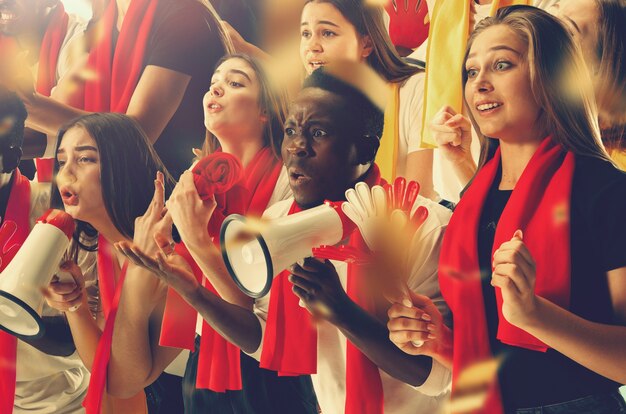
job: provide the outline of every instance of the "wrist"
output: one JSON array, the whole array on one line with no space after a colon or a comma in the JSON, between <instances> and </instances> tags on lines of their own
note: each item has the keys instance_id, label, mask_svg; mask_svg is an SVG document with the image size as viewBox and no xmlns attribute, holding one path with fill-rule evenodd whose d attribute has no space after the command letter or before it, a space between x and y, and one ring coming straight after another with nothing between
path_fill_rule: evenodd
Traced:
<instances>
[{"instance_id":1,"label":"wrist","mask_svg":"<svg viewBox=\"0 0 626 414\"><path fill-rule=\"evenodd\" d=\"M519 323L515 324L518 328L523 330L528 331L538 327L542 322L542 316L543 312L542 310L545 304L545 299L539 296L534 296L534 298L531 305L526 308L522 318L520 318Z\"/></svg>"},{"instance_id":2,"label":"wrist","mask_svg":"<svg viewBox=\"0 0 626 414\"><path fill-rule=\"evenodd\" d=\"M191 253L195 253L200 252L213 242L211 237L207 231L192 231L188 233L185 231L184 236L181 232L181 238L183 242L187 248Z\"/></svg>"}]
</instances>

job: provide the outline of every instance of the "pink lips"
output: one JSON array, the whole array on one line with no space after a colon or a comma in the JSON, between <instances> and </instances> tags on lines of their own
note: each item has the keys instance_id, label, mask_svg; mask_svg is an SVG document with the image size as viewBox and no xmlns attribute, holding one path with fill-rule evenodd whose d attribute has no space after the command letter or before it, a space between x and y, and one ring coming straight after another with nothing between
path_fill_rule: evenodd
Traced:
<instances>
[{"instance_id":1,"label":"pink lips","mask_svg":"<svg viewBox=\"0 0 626 414\"><path fill-rule=\"evenodd\" d=\"M67 206L76 206L78 203L78 195L66 188L61 188L63 189L59 189L63 203Z\"/></svg>"}]
</instances>

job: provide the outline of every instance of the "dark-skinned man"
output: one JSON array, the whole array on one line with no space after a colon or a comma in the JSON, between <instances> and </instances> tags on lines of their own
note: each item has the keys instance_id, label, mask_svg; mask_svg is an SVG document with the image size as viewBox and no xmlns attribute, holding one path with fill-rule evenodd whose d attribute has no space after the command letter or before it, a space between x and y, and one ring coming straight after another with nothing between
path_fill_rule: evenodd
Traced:
<instances>
[{"instance_id":1,"label":"dark-skinned man","mask_svg":"<svg viewBox=\"0 0 626 414\"><path fill-rule=\"evenodd\" d=\"M397 351L389 340L385 323L363 309L352 296L347 281L348 266L344 263L309 259L288 269L292 276L278 275L270 294L255 301L253 307L230 304L200 286L183 262L156 236L157 243L163 250L156 258L144 254L139 245L123 244L118 246L137 266L129 271L129 279L135 277L135 295L147 290L146 274L140 275L139 266L147 267L183 296L216 331L249 354L260 360L262 367L289 374L311 374L322 413L373 413L430 413L435 411L440 400L445 397L450 378L450 372L427 356L408 358ZM362 92L346 83L322 71L316 71L307 80L291 107L285 124L282 157L289 174L294 199L277 203L265 212L264 218L273 219L317 206L326 200L344 201L346 191L362 180L371 186L381 183L378 169L373 163L382 129L383 114ZM136 362L131 370L142 372L147 381L168 363L164 351L148 342L148 313L145 309L127 307L126 318L117 321L113 352L113 365L109 365L109 389L113 392L133 389L144 384L131 382L123 373L132 362L131 353L149 345L153 353L140 366ZM430 215L421 228L407 282L410 289L428 296L444 308L438 287L437 268L439 245L450 214L445 208L419 197L415 206L424 204ZM174 196L176 189L167 204L175 224L184 198ZM215 264L209 279L230 279L223 266ZM354 387L354 379L361 372L375 373L370 378ZM317 319L317 330L310 322L309 311ZM355 347L346 353L346 337ZM157 224L145 228L144 233L157 230ZM153 222L157 223L160 212L154 214ZM305 308L298 307L298 300L302 301ZM127 284L124 294L131 294ZM311 336L311 327L318 334Z\"/></svg>"}]
</instances>

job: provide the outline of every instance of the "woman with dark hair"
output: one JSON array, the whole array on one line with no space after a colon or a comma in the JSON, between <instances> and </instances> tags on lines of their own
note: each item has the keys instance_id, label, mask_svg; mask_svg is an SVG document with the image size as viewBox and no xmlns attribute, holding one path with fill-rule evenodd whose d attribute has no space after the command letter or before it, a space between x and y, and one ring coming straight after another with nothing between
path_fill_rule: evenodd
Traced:
<instances>
[{"instance_id":1,"label":"woman with dark hair","mask_svg":"<svg viewBox=\"0 0 626 414\"><path fill-rule=\"evenodd\" d=\"M59 132L55 169L56 175L52 191L52 205L61 207L77 221L77 227L73 238L72 259L85 263L85 252L97 251L97 292L86 293L83 272L74 261L67 261L62 269L71 274L75 282L52 282L46 295L49 306L65 312L78 353L86 367L92 372L89 394L97 387L95 368L99 363L100 355L99 344L105 321L111 318L107 325L113 323L114 317L116 285L123 283L126 266L123 257L115 253L112 244L122 240L131 240L134 234L135 220L145 213L153 198L154 185L162 195L173 188L174 182L153 149L137 122L122 114L89 114L73 121ZM130 401L105 399L104 407L111 412L126 412L131 413L145 411L145 398L141 392Z\"/></svg>"},{"instance_id":2,"label":"woman with dark hair","mask_svg":"<svg viewBox=\"0 0 626 414\"><path fill-rule=\"evenodd\" d=\"M600 140L591 80L579 49L563 24L547 13L533 7L509 7L480 22L470 37L464 62L464 98L482 145L479 169L455 210L444 237L439 269L441 290L453 313L453 333L443 324L434 307L421 300L419 308L395 304L390 311L389 329L392 340L407 353L430 355L454 368L453 391L464 369L498 355L501 359L496 380L490 389L483 412L566 412L571 413L622 412L626 406L617 389L625 381L626 326L626 220L622 219L626 204L626 175L612 164ZM410 341L425 340L423 347L417 347ZM424 320L439 321L428 326Z\"/></svg>"},{"instance_id":3,"label":"woman with dark hair","mask_svg":"<svg viewBox=\"0 0 626 414\"><path fill-rule=\"evenodd\" d=\"M235 213L260 216L267 207L290 196L289 177L278 155L281 146L286 103L285 96L271 85L259 63L246 55L230 55L221 60L211 78L211 86L203 101L207 134L205 153L220 151L235 156L243 166L243 184L249 195L243 202L243 211L233 211L228 199L235 189L227 191L225 206L221 206L213 199L202 201L195 186L192 172L184 172L167 203L167 209L191 257L198 267L194 272L206 275L204 285L208 294L226 305L252 309L252 299L242 293L225 270L221 254L214 241L219 239L218 231L221 224L216 209L224 216ZM309 376L278 377L276 373L259 368L259 363L222 338L220 327L210 318L202 319L192 307L191 319L198 317L196 342L184 345L192 350L185 373L184 386L185 412L246 413L284 412L315 413L317 408ZM160 297L149 303L142 299L144 292L162 288L158 280L143 269L134 266L129 269L129 278L120 308L121 317L116 326L112 362L109 370L110 390L117 395L126 396L144 386L161 371L177 350L166 346L182 347L180 337L186 334L178 329L168 329L163 324L158 344L148 329L147 318L154 320L169 319L160 315L163 305ZM164 315L188 320L189 316L181 316L180 307L171 307L169 295ZM149 226L143 226L138 238L150 241L156 230ZM134 355L147 347L154 349L151 358L138 360ZM166 232L157 236L157 242L169 242ZM184 296L179 285L169 287ZM173 254L187 255L179 246ZM135 241L136 246L154 248ZM196 287L203 281L193 280ZM136 326L144 326L146 330L138 330Z\"/></svg>"}]
</instances>

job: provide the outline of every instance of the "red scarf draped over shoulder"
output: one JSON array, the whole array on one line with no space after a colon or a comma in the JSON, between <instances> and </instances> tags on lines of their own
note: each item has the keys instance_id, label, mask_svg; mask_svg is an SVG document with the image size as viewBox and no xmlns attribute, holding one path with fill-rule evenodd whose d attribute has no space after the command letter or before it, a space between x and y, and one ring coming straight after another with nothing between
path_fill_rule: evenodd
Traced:
<instances>
[{"instance_id":1,"label":"red scarf draped over shoulder","mask_svg":"<svg viewBox=\"0 0 626 414\"><path fill-rule=\"evenodd\" d=\"M510 240L517 228L524 232L524 241L536 263L536 282L535 293L566 309L570 306L570 204L575 158L573 153L565 151L548 136L541 144L529 162L514 189L497 225L491 257L501 244ZM458 204L447 228L440 255L439 276L441 291L453 314L454 322L453 373L453 390L460 373L470 365L493 357L490 347L479 265L477 238L480 219L486 198L496 179L501 161L500 148L495 155L481 170ZM502 315L502 297L500 289L495 288L499 319L497 339L506 344L542 352L547 351L547 346L528 333L508 323ZM483 411L490 414L503 412L499 386L495 381Z\"/></svg>"},{"instance_id":2,"label":"red scarf draped over shoulder","mask_svg":"<svg viewBox=\"0 0 626 414\"><path fill-rule=\"evenodd\" d=\"M116 262L116 258L113 247L104 237L99 236L98 243L97 264L100 299L105 319L105 325L97 346L92 368L88 391L83 404L87 414L100 414L103 397L106 389L107 369L110 358L114 324L118 308L127 269L127 261L120 269Z\"/></svg>"},{"instance_id":3,"label":"red scarf draped over shoulder","mask_svg":"<svg viewBox=\"0 0 626 414\"><path fill-rule=\"evenodd\" d=\"M246 167L243 176L244 186L248 193L244 195L234 187L225 194L216 194L216 201L218 205L209 224L209 233L219 244L219 230L224 219L231 214L245 214L249 216L260 216L267 207L283 167L282 162L276 158L269 146L260 150ZM203 320L197 372L196 387L200 389L208 389L218 392L229 390L238 390L242 389L240 362L240 350L217 333L207 322ZM160 340L160 345L193 350L197 315L197 311L190 306L173 289L168 289L168 293ZM181 242L177 247L177 251L189 262L197 278L208 290L217 295L217 291L204 276L184 246Z\"/></svg>"},{"instance_id":4,"label":"red scarf draped over shoulder","mask_svg":"<svg viewBox=\"0 0 626 414\"><path fill-rule=\"evenodd\" d=\"M63 4L59 2L52 12L48 26L43 38L40 50L39 61L36 85L36 91L41 94L46 96L50 96L52 88L56 85L56 75L60 50L67 33L69 20L69 16L65 11ZM35 160L37 171L37 180L40 182L51 182L53 173L54 162L54 158L39 158Z\"/></svg>"},{"instance_id":5,"label":"red scarf draped over shoulder","mask_svg":"<svg viewBox=\"0 0 626 414\"><path fill-rule=\"evenodd\" d=\"M293 285L288 279L289 272L285 270L274 279L271 287L269 307L261 357L261 367L276 371L281 375L288 376L316 374L317 370L317 329L309 312L299 305L299 300L292 290ZM356 347L348 341L347 347L346 378L346 414L383 414L383 390L378 368ZM348 264L347 294L356 303L367 311L373 310L371 300L364 294L359 275L359 265ZM374 165L364 180L370 187L384 184L378 166ZM353 230L348 243L355 248L367 249L358 231ZM289 211L289 215L302 211L294 201Z\"/></svg>"},{"instance_id":6,"label":"red scarf draped over shoulder","mask_svg":"<svg viewBox=\"0 0 626 414\"><path fill-rule=\"evenodd\" d=\"M14 257L30 232L29 214L30 210L30 182L20 174L19 170L15 170L10 194L5 215L2 219L2 225L0 229L0 271L4 270ZM16 378L17 338L1 330L0 333L0 414L9 414L13 412Z\"/></svg>"},{"instance_id":7,"label":"red scarf draped over shoulder","mask_svg":"<svg viewBox=\"0 0 626 414\"><path fill-rule=\"evenodd\" d=\"M88 60L88 67L98 75L85 83L84 110L92 112L112 112L125 113L144 68L144 59L159 0L132 0L123 21L116 45L113 44L113 37L117 22L117 8L116 1L110 1L108 6L98 24L98 33L102 36L90 53Z\"/></svg>"}]
</instances>

